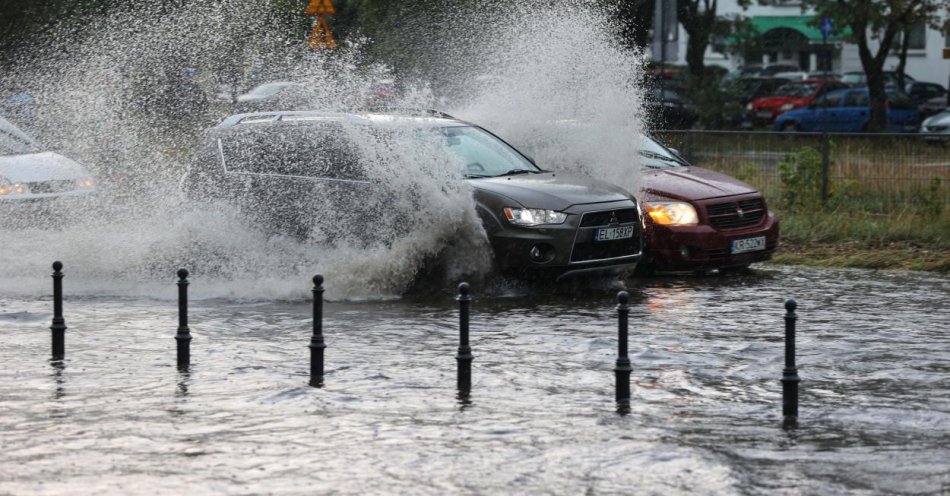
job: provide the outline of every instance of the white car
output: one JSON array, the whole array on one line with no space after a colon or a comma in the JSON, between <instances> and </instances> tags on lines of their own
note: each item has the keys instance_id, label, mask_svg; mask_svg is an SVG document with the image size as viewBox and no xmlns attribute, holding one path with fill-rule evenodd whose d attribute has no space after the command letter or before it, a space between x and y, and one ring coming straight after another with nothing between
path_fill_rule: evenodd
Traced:
<instances>
[{"instance_id":1,"label":"white car","mask_svg":"<svg viewBox=\"0 0 950 496\"><path fill-rule=\"evenodd\" d=\"M42 150L35 141L7 120L0 116L0 205L35 203L45 200L88 195L96 191L96 182L92 175L81 165L73 160L53 152Z\"/></svg>"}]
</instances>

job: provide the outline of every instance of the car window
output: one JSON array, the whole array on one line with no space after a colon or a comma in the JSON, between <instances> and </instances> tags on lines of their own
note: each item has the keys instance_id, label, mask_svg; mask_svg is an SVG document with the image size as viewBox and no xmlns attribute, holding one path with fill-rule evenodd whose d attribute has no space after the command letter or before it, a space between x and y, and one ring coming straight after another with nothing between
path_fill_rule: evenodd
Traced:
<instances>
[{"instance_id":1,"label":"car window","mask_svg":"<svg viewBox=\"0 0 950 496\"><path fill-rule=\"evenodd\" d=\"M887 93L887 101L892 109L914 109L916 107L912 99L907 95L900 92L893 91Z\"/></svg>"},{"instance_id":2,"label":"car window","mask_svg":"<svg viewBox=\"0 0 950 496\"><path fill-rule=\"evenodd\" d=\"M8 121L0 116L0 155L9 155L38 152L40 150L28 135L25 134L18 128Z\"/></svg>"},{"instance_id":3,"label":"car window","mask_svg":"<svg viewBox=\"0 0 950 496\"><path fill-rule=\"evenodd\" d=\"M803 84L786 84L781 86L775 91L774 96L795 97L802 96L803 92Z\"/></svg>"},{"instance_id":4,"label":"car window","mask_svg":"<svg viewBox=\"0 0 950 496\"><path fill-rule=\"evenodd\" d=\"M466 168L465 174L471 177L487 177L496 176L516 171L541 172L538 168L520 153L495 136L479 128L471 126L459 126L442 128L437 131L446 139L447 150L464 163Z\"/></svg>"},{"instance_id":5,"label":"car window","mask_svg":"<svg viewBox=\"0 0 950 496\"><path fill-rule=\"evenodd\" d=\"M638 143L638 147L640 156L640 167L646 169L655 169L679 167L688 165L679 158L669 149L648 136L642 135Z\"/></svg>"},{"instance_id":6,"label":"car window","mask_svg":"<svg viewBox=\"0 0 950 496\"><path fill-rule=\"evenodd\" d=\"M338 123L321 123L320 124L298 125L251 126L234 131L220 141L226 169L230 172L282 175L330 179L365 180L365 175L361 167L355 150Z\"/></svg>"},{"instance_id":7,"label":"car window","mask_svg":"<svg viewBox=\"0 0 950 496\"><path fill-rule=\"evenodd\" d=\"M866 81L866 76L862 73L847 73L849 74L844 74L842 78L841 77L842 82L850 84L864 84Z\"/></svg>"},{"instance_id":8,"label":"car window","mask_svg":"<svg viewBox=\"0 0 950 496\"><path fill-rule=\"evenodd\" d=\"M832 93L827 93L818 98L815 104L817 107L822 108L837 107L839 104L843 95L842 92L830 92Z\"/></svg>"},{"instance_id":9,"label":"car window","mask_svg":"<svg viewBox=\"0 0 950 496\"><path fill-rule=\"evenodd\" d=\"M847 107L869 107L869 97L867 93L858 91L856 92L850 92L846 94L844 105Z\"/></svg>"}]
</instances>

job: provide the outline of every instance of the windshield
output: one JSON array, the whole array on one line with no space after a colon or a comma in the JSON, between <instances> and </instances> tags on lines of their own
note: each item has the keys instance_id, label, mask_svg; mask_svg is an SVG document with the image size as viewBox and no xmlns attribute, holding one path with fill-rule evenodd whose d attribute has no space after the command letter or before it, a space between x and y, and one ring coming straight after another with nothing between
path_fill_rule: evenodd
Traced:
<instances>
[{"instance_id":1,"label":"windshield","mask_svg":"<svg viewBox=\"0 0 950 496\"><path fill-rule=\"evenodd\" d=\"M465 164L465 175L470 178L481 177L492 177L522 173L537 173L542 171L517 151L493 135L479 128L467 126L442 128L438 130L446 139L447 148L451 152Z\"/></svg>"},{"instance_id":2,"label":"windshield","mask_svg":"<svg viewBox=\"0 0 950 496\"><path fill-rule=\"evenodd\" d=\"M642 136L639 145L640 163L641 169L659 169L679 167L688 165L679 158L669 149L653 139L647 136Z\"/></svg>"},{"instance_id":3,"label":"windshield","mask_svg":"<svg viewBox=\"0 0 950 496\"><path fill-rule=\"evenodd\" d=\"M0 117L0 155L10 155L39 152L40 150L30 138L10 122Z\"/></svg>"},{"instance_id":4,"label":"windshield","mask_svg":"<svg viewBox=\"0 0 950 496\"><path fill-rule=\"evenodd\" d=\"M817 88L817 84L813 83L804 83L806 84L797 83L795 84L786 84L779 87L776 91L775 96L794 97L808 96L813 94Z\"/></svg>"}]
</instances>

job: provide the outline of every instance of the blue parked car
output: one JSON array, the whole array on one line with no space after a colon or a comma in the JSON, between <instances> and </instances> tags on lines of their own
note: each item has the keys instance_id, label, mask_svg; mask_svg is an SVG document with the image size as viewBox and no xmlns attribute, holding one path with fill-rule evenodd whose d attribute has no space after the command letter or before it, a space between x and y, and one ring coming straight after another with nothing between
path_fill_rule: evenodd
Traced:
<instances>
[{"instance_id":1,"label":"blue parked car","mask_svg":"<svg viewBox=\"0 0 950 496\"><path fill-rule=\"evenodd\" d=\"M865 131L870 118L869 91L865 88L850 88L826 93L809 106L789 111L778 116L775 122L775 130L781 131L823 132L860 132ZM887 90L886 114L887 118L887 131L896 132L913 132L917 130L920 120L918 111L912 100L905 94L895 90Z\"/></svg>"}]
</instances>

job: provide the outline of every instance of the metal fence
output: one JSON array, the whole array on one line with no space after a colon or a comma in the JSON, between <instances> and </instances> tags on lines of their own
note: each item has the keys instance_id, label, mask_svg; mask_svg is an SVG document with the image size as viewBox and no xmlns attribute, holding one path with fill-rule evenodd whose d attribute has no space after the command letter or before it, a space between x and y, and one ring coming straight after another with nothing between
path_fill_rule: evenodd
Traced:
<instances>
[{"instance_id":1,"label":"metal fence","mask_svg":"<svg viewBox=\"0 0 950 496\"><path fill-rule=\"evenodd\" d=\"M880 212L923 206L943 212L950 201L950 143L922 135L902 134L845 134L754 132L689 130L657 132L656 136L669 146L676 149L694 165L722 172L745 181L759 188L773 204L779 206L795 197L830 203L837 208L851 207ZM817 175L810 181L809 170ZM813 188L814 192L799 191Z\"/></svg>"}]
</instances>

